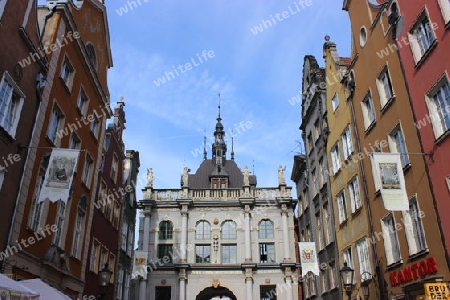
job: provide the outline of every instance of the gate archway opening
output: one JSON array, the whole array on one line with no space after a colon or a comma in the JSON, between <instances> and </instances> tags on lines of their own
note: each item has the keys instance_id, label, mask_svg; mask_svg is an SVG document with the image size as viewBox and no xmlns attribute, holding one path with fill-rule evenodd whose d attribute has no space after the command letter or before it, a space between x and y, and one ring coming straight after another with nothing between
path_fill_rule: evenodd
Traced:
<instances>
[{"instance_id":1,"label":"gate archway opening","mask_svg":"<svg viewBox=\"0 0 450 300\"><path fill-rule=\"evenodd\" d=\"M197 296L195 300L214 300L218 299L227 300L237 300L236 296L234 295L232 291L225 287L218 286L217 288L211 287L206 288L200 292Z\"/></svg>"}]
</instances>

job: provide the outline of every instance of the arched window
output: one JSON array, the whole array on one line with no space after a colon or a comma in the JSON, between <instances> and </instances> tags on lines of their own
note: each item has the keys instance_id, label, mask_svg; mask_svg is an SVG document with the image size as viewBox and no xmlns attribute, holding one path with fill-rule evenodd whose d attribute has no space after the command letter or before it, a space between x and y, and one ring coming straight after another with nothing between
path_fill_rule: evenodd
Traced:
<instances>
[{"instance_id":1,"label":"arched window","mask_svg":"<svg viewBox=\"0 0 450 300\"><path fill-rule=\"evenodd\" d=\"M221 235L222 239L235 239L237 238L236 231L236 223L232 221L225 221L222 225Z\"/></svg>"},{"instance_id":2,"label":"arched window","mask_svg":"<svg viewBox=\"0 0 450 300\"><path fill-rule=\"evenodd\" d=\"M211 228L209 222L205 221L198 221L196 227L196 239L206 240L211 238Z\"/></svg>"},{"instance_id":3,"label":"arched window","mask_svg":"<svg viewBox=\"0 0 450 300\"><path fill-rule=\"evenodd\" d=\"M159 239L162 240L169 240L173 238L173 226L172 222L168 221L164 221L160 223L159 228Z\"/></svg>"},{"instance_id":4,"label":"arched window","mask_svg":"<svg viewBox=\"0 0 450 300\"><path fill-rule=\"evenodd\" d=\"M87 44L86 47L86 52L89 60L93 67L96 69L96 57L94 47L92 44Z\"/></svg>"},{"instance_id":5,"label":"arched window","mask_svg":"<svg viewBox=\"0 0 450 300\"><path fill-rule=\"evenodd\" d=\"M262 239L269 239L274 238L274 226L272 221L268 220L261 220L259 224L259 238Z\"/></svg>"}]
</instances>

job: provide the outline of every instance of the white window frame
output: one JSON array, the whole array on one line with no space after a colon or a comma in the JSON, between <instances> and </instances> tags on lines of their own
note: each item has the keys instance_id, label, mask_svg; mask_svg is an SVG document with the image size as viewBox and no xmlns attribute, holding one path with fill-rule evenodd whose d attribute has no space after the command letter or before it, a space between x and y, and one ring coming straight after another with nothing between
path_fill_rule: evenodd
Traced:
<instances>
[{"instance_id":1,"label":"white window frame","mask_svg":"<svg viewBox=\"0 0 450 300\"><path fill-rule=\"evenodd\" d=\"M337 93L335 93L331 100L333 112L337 111L336 110L339 106L339 97Z\"/></svg>"},{"instance_id":2,"label":"white window frame","mask_svg":"<svg viewBox=\"0 0 450 300\"><path fill-rule=\"evenodd\" d=\"M118 174L118 164L119 160L116 154L114 152L111 165L110 176L111 180L115 183L116 183Z\"/></svg>"},{"instance_id":3,"label":"white window frame","mask_svg":"<svg viewBox=\"0 0 450 300\"><path fill-rule=\"evenodd\" d=\"M348 214L346 204L345 194L345 190L340 190L342 191L338 193L336 197L336 200L338 208L338 214L339 224L341 224L347 220L348 218Z\"/></svg>"},{"instance_id":4,"label":"white window frame","mask_svg":"<svg viewBox=\"0 0 450 300\"><path fill-rule=\"evenodd\" d=\"M351 125L347 125L341 137L343 146L343 151L344 159L347 159L353 152L354 151L352 137L350 126Z\"/></svg>"},{"instance_id":5,"label":"white window frame","mask_svg":"<svg viewBox=\"0 0 450 300\"><path fill-rule=\"evenodd\" d=\"M72 251L71 255L76 258L81 258L81 250L80 252L83 243L85 218L86 214L84 210L79 207L77 213L75 221L75 225L74 232L73 240Z\"/></svg>"},{"instance_id":6,"label":"white window frame","mask_svg":"<svg viewBox=\"0 0 450 300\"><path fill-rule=\"evenodd\" d=\"M125 283L124 281L125 287L123 296L123 300L128 300L129 298L130 282L130 275L127 271L125 274Z\"/></svg>"},{"instance_id":7,"label":"white window frame","mask_svg":"<svg viewBox=\"0 0 450 300\"><path fill-rule=\"evenodd\" d=\"M80 150L81 148L81 139L74 133L76 132L72 132L69 143L69 148L71 149L75 149Z\"/></svg>"},{"instance_id":8,"label":"white window frame","mask_svg":"<svg viewBox=\"0 0 450 300\"><path fill-rule=\"evenodd\" d=\"M91 180L93 167L94 163L93 159L91 157L88 153L86 153L84 167L83 172L83 176L82 180L85 185L89 188Z\"/></svg>"},{"instance_id":9,"label":"white window frame","mask_svg":"<svg viewBox=\"0 0 450 300\"><path fill-rule=\"evenodd\" d=\"M45 170L40 169L39 174L36 178L36 182L33 197L28 224L28 227L32 230L36 232L39 228L41 224L41 220L43 207L43 202L38 202L39 200L39 196L42 186L44 182L45 174Z\"/></svg>"},{"instance_id":10,"label":"white window frame","mask_svg":"<svg viewBox=\"0 0 450 300\"><path fill-rule=\"evenodd\" d=\"M350 196L351 206L351 212L353 213L357 211L362 205L361 192L359 184L358 176L355 176L348 184L348 191Z\"/></svg>"},{"instance_id":11,"label":"white window frame","mask_svg":"<svg viewBox=\"0 0 450 300\"><path fill-rule=\"evenodd\" d=\"M318 242L318 249L321 250L325 247L325 241L324 237L323 224L320 211L319 212L315 214L316 224L317 231L318 235L317 244Z\"/></svg>"},{"instance_id":12,"label":"white window frame","mask_svg":"<svg viewBox=\"0 0 450 300\"><path fill-rule=\"evenodd\" d=\"M343 265L346 261L348 267L355 269L353 259L353 251L351 246L348 247L344 249L342 254L343 256ZM354 283L356 283L356 278L354 275L353 282Z\"/></svg>"},{"instance_id":13,"label":"white window frame","mask_svg":"<svg viewBox=\"0 0 450 300\"><path fill-rule=\"evenodd\" d=\"M62 137L59 136L60 131L63 127L64 125L64 121L65 117L63 112L57 103L55 102L52 109L47 130L47 137L55 146L59 146ZM55 118L59 118L56 121Z\"/></svg>"},{"instance_id":14,"label":"white window frame","mask_svg":"<svg viewBox=\"0 0 450 300\"><path fill-rule=\"evenodd\" d=\"M121 231L121 236L122 234L121 241L121 249L126 252L127 245L128 241L127 239L128 231L129 224L128 224L127 220L123 219L123 221Z\"/></svg>"},{"instance_id":15,"label":"white window frame","mask_svg":"<svg viewBox=\"0 0 450 300\"><path fill-rule=\"evenodd\" d=\"M237 239L237 226L236 222L230 220L226 220L228 221L223 222L221 228L221 239L226 240L233 240Z\"/></svg>"},{"instance_id":16,"label":"white window frame","mask_svg":"<svg viewBox=\"0 0 450 300\"><path fill-rule=\"evenodd\" d=\"M372 96L370 92L369 91L361 102L361 106L363 115L365 130L368 130L376 121L376 114Z\"/></svg>"},{"instance_id":17,"label":"white window frame","mask_svg":"<svg viewBox=\"0 0 450 300\"><path fill-rule=\"evenodd\" d=\"M101 124L99 117L98 115L97 117L97 113L94 112L93 115L93 119L91 123L90 130L92 134L95 138L97 140L98 140Z\"/></svg>"},{"instance_id":18,"label":"white window frame","mask_svg":"<svg viewBox=\"0 0 450 300\"><path fill-rule=\"evenodd\" d=\"M438 0L440 6L444 21L446 24L450 22L450 1L448 0Z\"/></svg>"},{"instance_id":19,"label":"white window frame","mask_svg":"<svg viewBox=\"0 0 450 300\"><path fill-rule=\"evenodd\" d=\"M323 206L323 210L324 214L323 216L323 220L325 231L325 239L326 245L328 245L334 240L333 237L333 232L335 228L334 227L331 216L330 206L328 202L326 202Z\"/></svg>"},{"instance_id":20,"label":"white window frame","mask_svg":"<svg viewBox=\"0 0 450 300\"><path fill-rule=\"evenodd\" d=\"M77 109L80 113L80 114L84 116L86 114L89 104L90 99L82 86L81 85L80 90L77 100Z\"/></svg>"},{"instance_id":21,"label":"white window frame","mask_svg":"<svg viewBox=\"0 0 450 300\"><path fill-rule=\"evenodd\" d=\"M5 176L6 171L3 166L0 165L0 191L1 191L3 184Z\"/></svg>"},{"instance_id":22,"label":"white window frame","mask_svg":"<svg viewBox=\"0 0 450 300\"><path fill-rule=\"evenodd\" d=\"M55 233L54 231L53 239L52 243L57 246L61 248L62 248L62 244L64 239L63 237L64 231L63 233L65 222L65 218L67 206L65 202L61 200L60 200L58 204L57 211L55 217L55 224L57 229Z\"/></svg>"},{"instance_id":23,"label":"white window frame","mask_svg":"<svg viewBox=\"0 0 450 300\"><path fill-rule=\"evenodd\" d=\"M314 121L314 142L315 142L319 139L320 135L320 126L319 119L316 119L315 123Z\"/></svg>"},{"instance_id":24,"label":"white window frame","mask_svg":"<svg viewBox=\"0 0 450 300\"><path fill-rule=\"evenodd\" d=\"M376 80L376 83L380 99L381 108L383 109L388 102L395 98L395 95L393 87L392 81L389 70L387 66L385 66Z\"/></svg>"},{"instance_id":25,"label":"white window frame","mask_svg":"<svg viewBox=\"0 0 450 300\"><path fill-rule=\"evenodd\" d=\"M2 78L0 82L0 97L2 94L2 90L5 83L11 87L9 96L6 102L0 101L0 125L11 137L15 138L18 125L20 119L21 113L26 96L19 87L9 73L5 71ZM9 116L2 114L7 111L6 106L10 107L12 100L13 94L19 99L15 99L15 103L14 108L12 108L11 114L12 116L10 121L9 128L5 128L5 119ZM5 106L2 106L3 103Z\"/></svg>"},{"instance_id":26,"label":"white window frame","mask_svg":"<svg viewBox=\"0 0 450 300\"><path fill-rule=\"evenodd\" d=\"M339 146L339 142L336 142L334 146L332 147L331 152L331 156L333 173L336 174L339 170L341 166Z\"/></svg>"},{"instance_id":27,"label":"white window frame","mask_svg":"<svg viewBox=\"0 0 450 300\"><path fill-rule=\"evenodd\" d=\"M443 74L441 77L429 92L425 95L425 100L427 104L429 116L432 124L435 137L437 139L443 135L450 130L450 123L447 129L447 125L445 119L450 117L450 98L448 98L448 104L445 104L445 98L444 101L445 107L441 107L441 103L436 101L437 94L443 90L445 85L447 88L447 92L450 92L450 81L447 74Z\"/></svg>"},{"instance_id":28,"label":"white window frame","mask_svg":"<svg viewBox=\"0 0 450 300\"><path fill-rule=\"evenodd\" d=\"M337 287L336 282L336 265L335 261L333 261L329 263L328 272L329 283L330 289Z\"/></svg>"},{"instance_id":29,"label":"white window frame","mask_svg":"<svg viewBox=\"0 0 450 300\"><path fill-rule=\"evenodd\" d=\"M370 259L369 246L368 248L367 240L364 238L356 242L356 251L358 256L359 268L361 279L361 281L363 281L371 279L372 269L371 271Z\"/></svg>"},{"instance_id":30,"label":"white window frame","mask_svg":"<svg viewBox=\"0 0 450 300\"><path fill-rule=\"evenodd\" d=\"M259 243L259 253L260 263L272 263L276 261L275 247L275 243L273 242L262 242L264 243ZM263 255L266 255L266 260L263 260L261 256Z\"/></svg>"},{"instance_id":31,"label":"white window frame","mask_svg":"<svg viewBox=\"0 0 450 300\"><path fill-rule=\"evenodd\" d=\"M436 41L436 36L432 27L432 23L426 10L424 10L419 17L416 22L408 33L408 37L415 62L417 65L427 53L428 53L432 46ZM427 32L425 27L423 26L426 19L428 22L429 28L432 32ZM431 33L434 40L429 40L430 36ZM426 37L424 41L422 38L424 33ZM419 34L422 33L422 35Z\"/></svg>"},{"instance_id":32,"label":"white window frame","mask_svg":"<svg viewBox=\"0 0 450 300\"><path fill-rule=\"evenodd\" d=\"M237 263L238 259L238 251L237 244L222 244L221 247L221 263L224 264L233 264ZM230 249L229 254L230 254L227 261L225 261L225 256L224 258L225 253L224 249L226 248L228 248ZM233 258L232 256L232 252L231 250L233 246L235 249L235 253L234 251L235 256Z\"/></svg>"},{"instance_id":33,"label":"white window frame","mask_svg":"<svg viewBox=\"0 0 450 300\"><path fill-rule=\"evenodd\" d=\"M75 75L75 70L73 66L73 64L70 60L67 55L65 55L62 62L59 76L70 93L72 89L74 79Z\"/></svg>"},{"instance_id":34,"label":"white window frame","mask_svg":"<svg viewBox=\"0 0 450 300\"><path fill-rule=\"evenodd\" d=\"M117 299L123 299L123 295L124 279L125 273L124 275L124 270L120 265L118 269L117 285L116 298Z\"/></svg>"},{"instance_id":35,"label":"white window frame","mask_svg":"<svg viewBox=\"0 0 450 300\"><path fill-rule=\"evenodd\" d=\"M386 257L386 262L387 266L389 266L396 263L401 262L401 254L396 227L395 217L393 213L389 213L381 218L381 227L383 236L385 253Z\"/></svg>"},{"instance_id":36,"label":"white window frame","mask_svg":"<svg viewBox=\"0 0 450 300\"><path fill-rule=\"evenodd\" d=\"M410 163L406 143L405 136L403 133L402 127L400 123L397 123L388 135L388 141L391 154L392 153L401 153L400 156L402 167L403 168L407 167ZM400 134L400 137L397 135Z\"/></svg>"},{"instance_id":37,"label":"white window frame","mask_svg":"<svg viewBox=\"0 0 450 300\"><path fill-rule=\"evenodd\" d=\"M413 195L409 200L409 211L402 211L402 215L405 228L405 232L408 244L409 254L411 256L420 252L427 250L427 244L425 235L425 231L422 223L419 204L416 195ZM415 204L417 211L412 213L411 209Z\"/></svg>"},{"instance_id":38,"label":"white window frame","mask_svg":"<svg viewBox=\"0 0 450 300\"><path fill-rule=\"evenodd\" d=\"M93 273L98 273L99 259L100 258L101 244L95 239L94 238L91 248L90 271L95 272Z\"/></svg>"},{"instance_id":39,"label":"white window frame","mask_svg":"<svg viewBox=\"0 0 450 300\"><path fill-rule=\"evenodd\" d=\"M129 226L128 229L127 249L126 253L130 258L132 255L133 248L134 242L134 226Z\"/></svg>"}]
</instances>

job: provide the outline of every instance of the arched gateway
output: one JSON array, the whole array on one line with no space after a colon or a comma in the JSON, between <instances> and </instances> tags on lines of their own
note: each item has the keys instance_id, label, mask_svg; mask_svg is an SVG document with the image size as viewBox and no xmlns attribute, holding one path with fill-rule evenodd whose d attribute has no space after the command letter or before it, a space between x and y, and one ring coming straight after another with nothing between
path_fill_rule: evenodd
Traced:
<instances>
[{"instance_id":1,"label":"arched gateway","mask_svg":"<svg viewBox=\"0 0 450 300\"><path fill-rule=\"evenodd\" d=\"M229 289L225 287L218 286L217 288L213 287L210 287L206 288L200 292L197 296L195 300L203 300L220 299L224 300L228 299L233 300L237 300L236 296Z\"/></svg>"}]
</instances>

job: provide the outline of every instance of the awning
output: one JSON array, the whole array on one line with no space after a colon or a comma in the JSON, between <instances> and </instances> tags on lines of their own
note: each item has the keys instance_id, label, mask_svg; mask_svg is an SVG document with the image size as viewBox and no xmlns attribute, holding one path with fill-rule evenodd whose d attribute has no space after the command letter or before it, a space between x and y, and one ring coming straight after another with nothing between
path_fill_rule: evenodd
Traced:
<instances>
[{"instance_id":1,"label":"awning","mask_svg":"<svg viewBox=\"0 0 450 300\"><path fill-rule=\"evenodd\" d=\"M38 278L39 279L35 279L25 280L21 281L21 284L35 291L39 292L40 296L41 294L41 299L62 300L71 300L73 299L64 294L60 291L52 287Z\"/></svg>"},{"instance_id":2,"label":"awning","mask_svg":"<svg viewBox=\"0 0 450 300\"><path fill-rule=\"evenodd\" d=\"M40 300L40 294L34 290L24 285L20 282L13 280L6 276L0 273L0 297L4 295L6 296L6 299L12 299L16 298L26 300Z\"/></svg>"}]
</instances>

